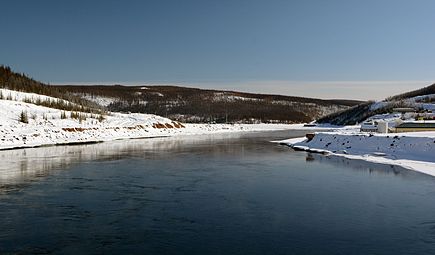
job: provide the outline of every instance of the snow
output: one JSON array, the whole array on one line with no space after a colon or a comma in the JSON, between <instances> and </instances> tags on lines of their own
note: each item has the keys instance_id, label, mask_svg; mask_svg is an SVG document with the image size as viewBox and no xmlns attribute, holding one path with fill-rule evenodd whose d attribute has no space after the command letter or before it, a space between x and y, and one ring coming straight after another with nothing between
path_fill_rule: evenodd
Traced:
<instances>
[{"instance_id":1,"label":"snow","mask_svg":"<svg viewBox=\"0 0 435 255\"><path fill-rule=\"evenodd\" d=\"M39 99L40 101L55 100L62 102L69 103L69 102L65 100L43 95L32 93L22 92L6 89L0 89L0 93L2 94L4 98L11 97L13 102L14 101L18 101L22 102L26 100L27 99L34 101L38 100Z\"/></svg>"},{"instance_id":2,"label":"snow","mask_svg":"<svg viewBox=\"0 0 435 255\"><path fill-rule=\"evenodd\" d=\"M262 99L245 97L232 95L231 94L230 92L216 92L215 91L213 100L217 102L224 101L228 101L232 102L237 100L246 101L263 101Z\"/></svg>"},{"instance_id":3,"label":"snow","mask_svg":"<svg viewBox=\"0 0 435 255\"><path fill-rule=\"evenodd\" d=\"M378 114L371 117L366 120L381 120L387 122L396 120L401 118L402 116L402 114L398 113L389 113L385 114Z\"/></svg>"},{"instance_id":4,"label":"snow","mask_svg":"<svg viewBox=\"0 0 435 255\"><path fill-rule=\"evenodd\" d=\"M400 124L404 122L402 119L402 117L406 117L401 115L403 114L397 113L388 113L386 114L378 114L373 116L369 118L365 121L363 123L361 126L366 128L365 129L367 130L367 127L365 127L365 123L369 122L374 123L375 128L374 130L376 133L377 129L377 123L381 122L385 122L388 123L388 127L391 128L393 128ZM411 116L407 119L411 120Z\"/></svg>"},{"instance_id":5,"label":"snow","mask_svg":"<svg viewBox=\"0 0 435 255\"><path fill-rule=\"evenodd\" d=\"M116 98L100 96L91 95L87 94L83 95L81 94L80 96L84 98L101 106L106 107L110 105L110 104L118 101Z\"/></svg>"},{"instance_id":6,"label":"snow","mask_svg":"<svg viewBox=\"0 0 435 255\"><path fill-rule=\"evenodd\" d=\"M314 137L310 142L307 138L292 139L279 141L279 143L288 145L296 150L300 150L341 156L352 159L359 159L377 163L396 165L430 175L435 176L435 132L392 133L388 134L369 134L352 131L337 131L333 132L323 132L315 133Z\"/></svg>"},{"instance_id":7,"label":"snow","mask_svg":"<svg viewBox=\"0 0 435 255\"><path fill-rule=\"evenodd\" d=\"M429 95L418 96L400 100L398 101L388 101L386 100L382 101L378 101L371 104L370 109L371 111L375 111L389 106L398 107L408 107L419 108L432 111L435 110L435 104L429 103L424 103L425 101L430 100L434 100L435 98L435 94L427 94Z\"/></svg>"},{"instance_id":8,"label":"snow","mask_svg":"<svg viewBox=\"0 0 435 255\"><path fill-rule=\"evenodd\" d=\"M420 102L426 100L430 100L435 99L435 94L428 94L426 95L418 96L408 99L411 101L416 102Z\"/></svg>"},{"instance_id":9,"label":"snow","mask_svg":"<svg viewBox=\"0 0 435 255\"><path fill-rule=\"evenodd\" d=\"M120 139L188 135L261 131L292 129L298 128L303 125L273 124L257 124L253 125L247 124L184 124L180 126L178 122L174 122L170 119L150 114L128 113L109 113L101 123L98 119L99 115L92 115L88 113L81 113L88 118L80 122L76 119L69 118L71 112L66 111L67 120L61 118L62 110L55 109L23 102L24 98L29 97L45 99L52 98L35 94L12 91L2 89L3 96L11 94L13 100L0 100L0 149L5 149L29 147L35 147L44 145L67 144L97 142L108 141ZM19 114L24 111L30 119L28 124L19 122Z\"/></svg>"},{"instance_id":10,"label":"snow","mask_svg":"<svg viewBox=\"0 0 435 255\"><path fill-rule=\"evenodd\" d=\"M421 103L420 106L422 108L425 110L428 110L433 112L434 110L435 112L435 104L425 103Z\"/></svg>"},{"instance_id":11,"label":"snow","mask_svg":"<svg viewBox=\"0 0 435 255\"><path fill-rule=\"evenodd\" d=\"M378 110L378 109L386 107L388 104L387 102L383 101L376 101L378 102L374 102L370 107L370 110L373 111Z\"/></svg>"},{"instance_id":12,"label":"snow","mask_svg":"<svg viewBox=\"0 0 435 255\"><path fill-rule=\"evenodd\" d=\"M164 95L162 93L158 92L153 92L152 94L156 95L160 97L164 97Z\"/></svg>"}]
</instances>

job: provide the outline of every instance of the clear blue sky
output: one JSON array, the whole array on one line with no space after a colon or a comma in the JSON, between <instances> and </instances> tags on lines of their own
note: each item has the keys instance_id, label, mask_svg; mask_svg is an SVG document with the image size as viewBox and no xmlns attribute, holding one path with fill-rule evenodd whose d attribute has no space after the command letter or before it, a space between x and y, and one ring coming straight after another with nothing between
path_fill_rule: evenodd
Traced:
<instances>
[{"instance_id":1,"label":"clear blue sky","mask_svg":"<svg viewBox=\"0 0 435 255\"><path fill-rule=\"evenodd\" d=\"M184 84L194 86L326 97L379 98L389 93L428 85L435 77L435 0L328 0L281 1L275 0L228 0L187 0L117 1L15 0L1 2L0 64L10 65L17 71L27 73L36 79L52 83L98 83L111 82L131 84L156 83Z\"/></svg>"}]
</instances>

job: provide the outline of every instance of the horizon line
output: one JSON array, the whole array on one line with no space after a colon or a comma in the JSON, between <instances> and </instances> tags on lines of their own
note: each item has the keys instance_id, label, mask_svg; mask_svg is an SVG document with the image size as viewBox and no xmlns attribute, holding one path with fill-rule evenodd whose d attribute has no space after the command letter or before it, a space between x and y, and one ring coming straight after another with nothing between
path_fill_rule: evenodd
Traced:
<instances>
[{"instance_id":1,"label":"horizon line","mask_svg":"<svg viewBox=\"0 0 435 255\"><path fill-rule=\"evenodd\" d=\"M261 94L269 94L291 96L323 99L327 100L334 99L341 99L366 101L373 100L377 101L382 100L391 96L404 93L426 87L434 84L434 80L379 80L329 81L302 81L280 80L254 80L250 81L230 81L208 82L112 82L73 82L51 83L50 84L63 86L72 85L90 86L93 85L104 85L108 86L112 85L133 86L178 86L192 88L243 92Z\"/></svg>"}]
</instances>

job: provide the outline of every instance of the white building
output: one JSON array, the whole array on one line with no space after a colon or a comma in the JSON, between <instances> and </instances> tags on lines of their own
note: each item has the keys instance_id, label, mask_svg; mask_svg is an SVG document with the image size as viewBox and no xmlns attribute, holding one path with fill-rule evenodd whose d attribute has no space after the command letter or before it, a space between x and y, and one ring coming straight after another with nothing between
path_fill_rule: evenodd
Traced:
<instances>
[{"instance_id":1,"label":"white building","mask_svg":"<svg viewBox=\"0 0 435 255\"><path fill-rule=\"evenodd\" d=\"M377 132L378 130L378 125L376 121L370 120L371 121L366 121L361 124L361 128L360 129L361 132Z\"/></svg>"}]
</instances>

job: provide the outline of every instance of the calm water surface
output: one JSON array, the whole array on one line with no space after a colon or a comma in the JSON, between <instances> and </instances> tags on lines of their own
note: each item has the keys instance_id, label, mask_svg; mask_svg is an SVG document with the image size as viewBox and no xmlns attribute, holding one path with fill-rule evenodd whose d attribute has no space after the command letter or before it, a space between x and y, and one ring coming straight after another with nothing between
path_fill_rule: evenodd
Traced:
<instances>
[{"instance_id":1,"label":"calm water surface","mask_svg":"<svg viewBox=\"0 0 435 255\"><path fill-rule=\"evenodd\" d=\"M269 143L270 140L286 138L296 134L288 131L225 136L200 136L193 138L170 138L122 141L82 146L62 146L0 152L0 253L23 254L278 254L435 254L435 178L400 168L292 151L287 147Z\"/></svg>"}]
</instances>

